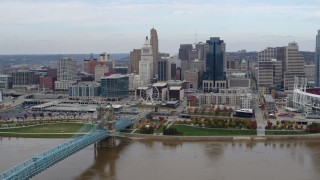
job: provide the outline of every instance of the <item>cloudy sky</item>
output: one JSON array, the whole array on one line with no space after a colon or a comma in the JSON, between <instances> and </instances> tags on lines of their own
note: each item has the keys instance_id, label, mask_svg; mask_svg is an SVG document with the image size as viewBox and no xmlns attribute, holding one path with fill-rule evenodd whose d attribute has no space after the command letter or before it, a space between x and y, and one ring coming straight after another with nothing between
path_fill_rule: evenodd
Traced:
<instances>
[{"instance_id":1,"label":"cloudy sky","mask_svg":"<svg viewBox=\"0 0 320 180\"><path fill-rule=\"evenodd\" d=\"M0 54L23 54L68 53L99 53L104 51L112 53L126 53L135 48L141 48L144 41L145 36L149 35L149 31L153 26L158 32L160 52L178 52L179 44L186 43L193 43L197 40L203 42L211 36L218 36L226 42L228 51L236 51L242 49L258 51L268 46L284 46L293 41L297 41L301 50L314 51L315 47L315 38L317 31L320 27L320 0L280 0L224 0L135 0L76 0L0 0Z\"/></svg>"}]
</instances>

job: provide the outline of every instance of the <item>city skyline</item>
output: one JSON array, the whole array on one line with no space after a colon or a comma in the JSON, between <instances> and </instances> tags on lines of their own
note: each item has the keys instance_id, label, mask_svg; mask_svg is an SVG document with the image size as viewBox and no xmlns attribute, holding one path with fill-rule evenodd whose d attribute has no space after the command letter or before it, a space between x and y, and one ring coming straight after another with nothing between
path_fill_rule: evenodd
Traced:
<instances>
[{"instance_id":1,"label":"city skyline","mask_svg":"<svg viewBox=\"0 0 320 180\"><path fill-rule=\"evenodd\" d=\"M158 31L159 52L177 53L181 44L199 42L203 42L211 37L221 37L226 42L226 51L230 52L245 49L249 51L260 51L266 47L285 46L290 42L296 41L302 51L315 51L315 36L320 28L319 24L320 18L320 0L297 1L258 1L248 0L244 2L237 0L227 2L219 0L213 2L204 0L195 2L191 1L137 1L103 1L97 0L88 2L83 0L77 1L52 1L48 0L40 2L35 0L23 1L15 1L2 1L0 9L0 21L2 25L0 32L0 54L44 54L67 53L97 53L106 51L110 53L129 53L132 49L141 47L145 36L149 36L149 29L154 28Z\"/></svg>"}]
</instances>

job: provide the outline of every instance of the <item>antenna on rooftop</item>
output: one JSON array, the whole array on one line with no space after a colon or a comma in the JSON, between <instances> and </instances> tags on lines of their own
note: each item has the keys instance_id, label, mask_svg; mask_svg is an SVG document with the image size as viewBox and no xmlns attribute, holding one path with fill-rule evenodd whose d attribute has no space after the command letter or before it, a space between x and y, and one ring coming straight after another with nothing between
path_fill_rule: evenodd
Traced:
<instances>
[{"instance_id":1,"label":"antenna on rooftop","mask_svg":"<svg viewBox=\"0 0 320 180\"><path fill-rule=\"evenodd\" d=\"M194 33L195 39L194 44L197 44L197 37L198 33L197 35L197 30L195 30L195 35Z\"/></svg>"}]
</instances>

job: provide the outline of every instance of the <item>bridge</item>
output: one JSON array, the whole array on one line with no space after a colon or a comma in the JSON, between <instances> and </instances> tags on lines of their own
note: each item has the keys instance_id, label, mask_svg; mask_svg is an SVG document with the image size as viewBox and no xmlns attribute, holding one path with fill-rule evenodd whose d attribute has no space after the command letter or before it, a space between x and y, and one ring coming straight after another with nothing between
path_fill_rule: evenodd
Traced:
<instances>
[{"instance_id":1,"label":"bridge","mask_svg":"<svg viewBox=\"0 0 320 180\"><path fill-rule=\"evenodd\" d=\"M75 133L72 137L62 144L55 147L47 151L37 155L31 158L0 174L0 179L10 180L23 179L28 179L38 174L62 160L75 153L95 143L99 146L112 146L114 142L114 136L116 132L132 125L131 119L125 119L115 120L114 115L112 108L109 108L94 127L91 123L87 123L82 126L77 133Z\"/></svg>"}]
</instances>

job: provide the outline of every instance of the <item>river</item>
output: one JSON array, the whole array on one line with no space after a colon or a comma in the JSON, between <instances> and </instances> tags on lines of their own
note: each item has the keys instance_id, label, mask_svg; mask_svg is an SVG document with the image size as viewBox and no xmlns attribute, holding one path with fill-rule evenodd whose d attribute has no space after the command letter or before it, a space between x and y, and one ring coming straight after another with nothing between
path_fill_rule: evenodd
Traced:
<instances>
[{"instance_id":1,"label":"river","mask_svg":"<svg viewBox=\"0 0 320 180\"><path fill-rule=\"evenodd\" d=\"M202 180L277 180L318 180L320 176L320 140L312 140L245 141L218 141L196 142L150 141L152 140L117 140L118 146L112 149L97 149L92 145L62 161L33 178L37 180L48 179L57 179L61 180L68 179L82 179L145 180L150 179L155 180L174 179L193 180L197 179ZM19 138L0 138L0 171L2 172L16 164L65 141L65 139L41 139Z\"/></svg>"}]
</instances>

